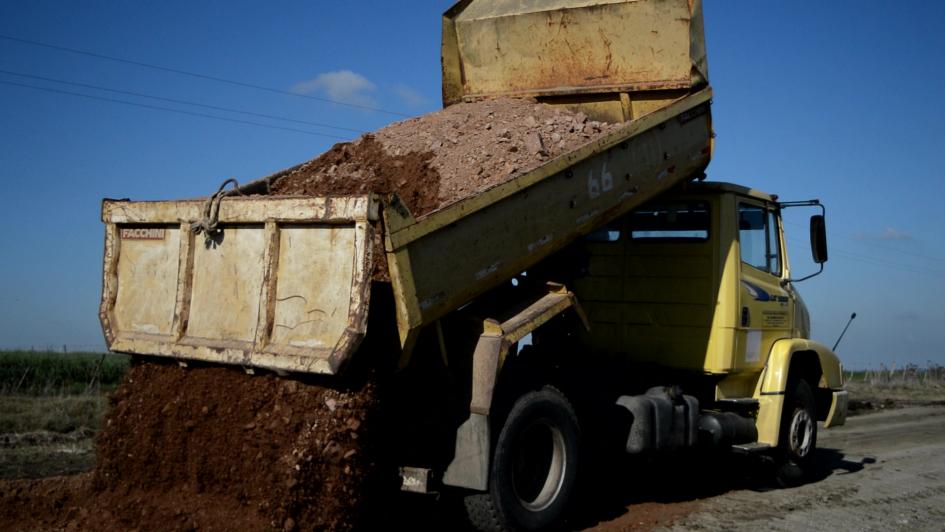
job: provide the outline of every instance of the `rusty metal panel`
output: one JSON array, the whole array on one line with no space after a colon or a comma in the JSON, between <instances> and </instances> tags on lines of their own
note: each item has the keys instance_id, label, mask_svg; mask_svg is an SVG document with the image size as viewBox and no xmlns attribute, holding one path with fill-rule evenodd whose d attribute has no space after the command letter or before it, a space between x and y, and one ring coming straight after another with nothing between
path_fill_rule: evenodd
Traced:
<instances>
[{"instance_id":1,"label":"rusty metal panel","mask_svg":"<svg viewBox=\"0 0 945 532\"><path fill-rule=\"evenodd\" d=\"M281 222L303 222L340 223L363 218L373 221L378 220L378 202L372 195L356 196L320 197L290 197L278 198L266 196L229 197L221 203L219 218L222 223L259 223L266 220ZM205 199L161 201L134 201L105 199L102 206L102 218L106 223L125 224L179 224L183 221L192 222L202 217Z\"/></svg>"},{"instance_id":2,"label":"rusty metal panel","mask_svg":"<svg viewBox=\"0 0 945 532\"><path fill-rule=\"evenodd\" d=\"M123 330L152 334L172 335L173 331L174 308L177 286L176 280L180 235L179 228L174 226L153 226L143 228L119 227L119 236L123 233L121 254L117 264L118 277L128 281L118 286L115 305L115 313L118 318L117 326Z\"/></svg>"},{"instance_id":3,"label":"rusty metal panel","mask_svg":"<svg viewBox=\"0 0 945 532\"><path fill-rule=\"evenodd\" d=\"M202 245L196 246L192 271L192 287L187 337L247 342L250 347L253 343L259 310L258 297L263 281L263 257L265 250L264 225L253 225L223 226L223 237L220 243L209 247Z\"/></svg>"},{"instance_id":4,"label":"rusty metal panel","mask_svg":"<svg viewBox=\"0 0 945 532\"><path fill-rule=\"evenodd\" d=\"M281 232L281 238L274 312L274 323L271 336L271 344L307 348L333 348L347 326L351 295L349 283L324 282L332 278L351 279L355 265L351 257L355 244L355 228L353 224L346 226L309 226L285 227Z\"/></svg>"},{"instance_id":5,"label":"rusty metal panel","mask_svg":"<svg viewBox=\"0 0 945 532\"><path fill-rule=\"evenodd\" d=\"M189 224L200 216L203 201L137 202L105 200L102 211L106 229L102 301L100 315L108 347L114 351L306 373L336 373L358 346L366 331L375 222L378 217L378 201L373 195L330 198L227 198L222 201L220 212L221 235L209 242L194 236Z\"/></svg>"},{"instance_id":6,"label":"rusty metal panel","mask_svg":"<svg viewBox=\"0 0 945 532\"><path fill-rule=\"evenodd\" d=\"M445 104L482 97L509 96L543 96L627 92L693 88L708 80L700 0L467 0L456 5L444 15L442 55Z\"/></svg>"}]
</instances>

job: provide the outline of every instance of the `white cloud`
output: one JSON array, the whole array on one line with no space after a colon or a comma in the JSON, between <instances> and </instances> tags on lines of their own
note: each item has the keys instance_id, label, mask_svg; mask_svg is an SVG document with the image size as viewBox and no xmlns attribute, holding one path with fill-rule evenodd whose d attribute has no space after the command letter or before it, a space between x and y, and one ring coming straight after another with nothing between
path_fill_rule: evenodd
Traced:
<instances>
[{"instance_id":1,"label":"white cloud","mask_svg":"<svg viewBox=\"0 0 945 532\"><path fill-rule=\"evenodd\" d=\"M430 99L425 96L416 90L404 84L396 84L392 89L395 95L396 95L403 101L405 105L411 108L415 108L426 107L431 103Z\"/></svg>"},{"instance_id":2,"label":"white cloud","mask_svg":"<svg viewBox=\"0 0 945 532\"><path fill-rule=\"evenodd\" d=\"M900 311L902 312L897 312L892 315L893 319L900 321L913 322L919 321L922 319L922 315L916 312L910 311Z\"/></svg>"},{"instance_id":3,"label":"white cloud","mask_svg":"<svg viewBox=\"0 0 945 532\"><path fill-rule=\"evenodd\" d=\"M912 236L902 231L898 230L894 228L886 228L879 238L883 240L911 240Z\"/></svg>"},{"instance_id":4,"label":"white cloud","mask_svg":"<svg viewBox=\"0 0 945 532\"><path fill-rule=\"evenodd\" d=\"M299 82L290 89L294 92L304 94L319 93L333 100L352 104L376 107L377 103L370 94L377 90L376 85L362 75L349 70L322 73L310 80Z\"/></svg>"},{"instance_id":5,"label":"white cloud","mask_svg":"<svg viewBox=\"0 0 945 532\"><path fill-rule=\"evenodd\" d=\"M900 230L888 226L885 230L878 234L866 233L861 233L856 235L858 239L863 240L897 241L908 241L913 240L912 235Z\"/></svg>"}]
</instances>

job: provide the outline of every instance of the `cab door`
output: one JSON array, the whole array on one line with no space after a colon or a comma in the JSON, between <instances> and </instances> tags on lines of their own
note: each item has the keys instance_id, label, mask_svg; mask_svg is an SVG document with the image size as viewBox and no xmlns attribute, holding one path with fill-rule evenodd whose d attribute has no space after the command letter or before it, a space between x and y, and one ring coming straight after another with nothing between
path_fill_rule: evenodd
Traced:
<instances>
[{"instance_id":1,"label":"cab door","mask_svg":"<svg viewBox=\"0 0 945 532\"><path fill-rule=\"evenodd\" d=\"M739 306L740 312L736 337L735 370L759 369L764 365L771 346L778 339L790 337L792 313L790 293L781 285L784 268L783 252L779 235L779 216L774 207L763 202L740 197L737 207L739 252L741 260L740 269Z\"/></svg>"}]
</instances>

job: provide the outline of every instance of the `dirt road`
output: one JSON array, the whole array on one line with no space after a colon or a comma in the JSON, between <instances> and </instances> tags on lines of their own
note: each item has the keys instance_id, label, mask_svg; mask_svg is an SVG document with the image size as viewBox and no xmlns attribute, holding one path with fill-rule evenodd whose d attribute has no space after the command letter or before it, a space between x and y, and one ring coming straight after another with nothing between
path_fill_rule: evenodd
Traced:
<instances>
[{"instance_id":1,"label":"dirt road","mask_svg":"<svg viewBox=\"0 0 945 532\"><path fill-rule=\"evenodd\" d=\"M819 457L822 480L795 489L766 492L740 490L704 501L702 509L683 520L673 529L788 530L945 530L945 407L916 407L851 418L845 427L821 432Z\"/></svg>"},{"instance_id":2,"label":"dirt road","mask_svg":"<svg viewBox=\"0 0 945 532\"><path fill-rule=\"evenodd\" d=\"M586 479L578 506L567 527L571 530L615 531L752 530L806 531L811 530L945 530L945 405L896 409L850 418L846 426L820 432L816 474L812 482L794 489L773 489L759 459L726 455L712 457L673 455L658 462L636 459L606 460L597 477ZM447 500L398 493L383 521L415 530L456 529L456 507Z\"/></svg>"},{"instance_id":3,"label":"dirt road","mask_svg":"<svg viewBox=\"0 0 945 532\"><path fill-rule=\"evenodd\" d=\"M846 426L820 432L817 475L814 482L792 489L768 489L753 473L750 460L735 466L734 474L715 487L703 482L690 487L687 480L679 479L680 491L675 493L664 485L651 492L651 496L638 495L639 504L629 504L624 514L587 528L603 531L656 529L661 530L777 530L781 531L836 530L945 530L945 406L930 406L899 409L850 418ZM714 473L703 470L700 475Z\"/></svg>"}]
</instances>

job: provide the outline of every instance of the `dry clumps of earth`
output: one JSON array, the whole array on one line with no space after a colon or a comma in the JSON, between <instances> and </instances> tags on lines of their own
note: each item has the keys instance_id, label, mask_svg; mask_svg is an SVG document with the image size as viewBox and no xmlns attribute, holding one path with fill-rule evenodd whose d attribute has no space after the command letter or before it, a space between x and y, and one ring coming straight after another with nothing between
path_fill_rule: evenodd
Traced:
<instances>
[{"instance_id":1,"label":"dry clumps of earth","mask_svg":"<svg viewBox=\"0 0 945 532\"><path fill-rule=\"evenodd\" d=\"M246 375L239 367L178 367L173 364L135 363L111 400L112 406L97 440L98 463L92 472L74 476L0 483L0 529L21 530L351 530L362 524L363 510L380 479L372 476L377 470L370 447L373 416L376 410L376 387L370 380L352 388L281 378L274 375Z\"/></svg>"},{"instance_id":2,"label":"dry clumps of earth","mask_svg":"<svg viewBox=\"0 0 945 532\"><path fill-rule=\"evenodd\" d=\"M397 193L414 215L419 217L522 174L605 133L613 131L618 125L590 120L585 114L537 103L533 100L507 98L454 105L436 112L392 124L349 143L338 144L317 158L267 178L270 194L315 196L356 194L372 192L382 194Z\"/></svg>"}]
</instances>

